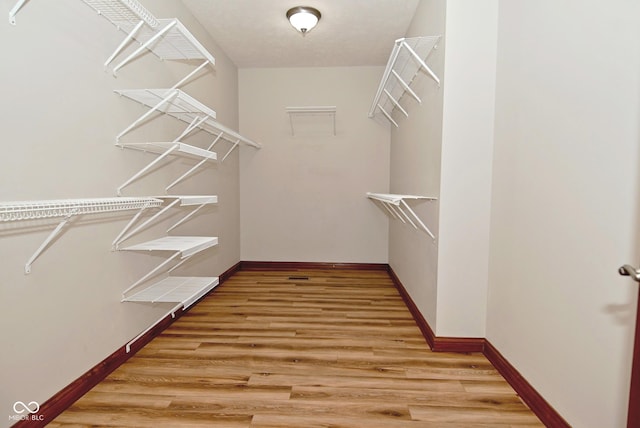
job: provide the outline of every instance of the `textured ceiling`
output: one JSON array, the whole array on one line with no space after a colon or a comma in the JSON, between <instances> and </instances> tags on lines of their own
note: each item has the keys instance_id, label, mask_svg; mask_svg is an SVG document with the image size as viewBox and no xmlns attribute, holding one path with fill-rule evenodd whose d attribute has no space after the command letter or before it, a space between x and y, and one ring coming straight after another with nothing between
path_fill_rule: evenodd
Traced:
<instances>
[{"instance_id":1,"label":"textured ceiling","mask_svg":"<svg viewBox=\"0 0 640 428\"><path fill-rule=\"evenodd\" d=\"M186 6L203 25L218 44L239 68L260 67L281 67L385 65L395 40L404 36L416 9L419 0L304 0L300 2L296 0L182 0ZM304 37L293 28L286 19L285 13L289 8L300 5L315 7L323 14L318 25Z\"/></svg>"}]
</instances>

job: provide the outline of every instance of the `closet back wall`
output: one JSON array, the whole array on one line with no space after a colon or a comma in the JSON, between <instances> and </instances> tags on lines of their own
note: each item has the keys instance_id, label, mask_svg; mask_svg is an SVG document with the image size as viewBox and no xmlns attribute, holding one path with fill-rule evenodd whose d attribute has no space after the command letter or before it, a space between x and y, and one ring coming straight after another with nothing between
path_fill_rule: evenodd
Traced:
<instances>
[{"instance_id":1,"label":"closet back wall","mask_svg":"<svg viewBox=\"0 0 640 428\"><path fill-rule=\"evenodd\" d=\"M334 68L290 68L244 69L239 70L240 92L240 131L250 135L260 132L264 148L258 152L245 149L241 152L241 243L243 260L258 261L334 262L387 262L388 221L384 212L365 197L366 191L387 192L389 184L389 147L390 135L387 123L379 123L366 116L383 72L383 67L338 67ZM333 135L332 118L328 116L293 116L294 136L285 108L291 106L336 106L336 136Z\"/></svg>"},{"instance_id":2,"label":"closet back wall","mask_svg":"<svg viewBox=\"0 0 640 428\"><path fill-rule=\"evenodd\" d=\"M117 187L156 156L114 146L115 136L147 110L143 106L114 94L113 89L169 88L200 63L161 61L149 52L120 70L117 79L103 69L103 63L125 35L79 0L28 1L17 15L17 26L11 26L5 17L0 23L0 50L3 54L0 78L3 83L3 98L0 108L3 154L0 158L0 201L103 197L115 197ZM60 221L18 222L0 224L0 301L5 302L0 313L0 334L4 348L0 358L0 426L10 426L15 401L42 403L138 334L169 310L173 304L120 303L122 291L166 258L151 255L110 251L112 241L135 212L129 212L76 218L33 264L32 274L24 275L24 264ZM175 271L176 275L217 276L240 260L238 150L222 163L212 163L173 189L174 194L218 194L220 204L203 210L171 234L219 236L219 246L206 251ZM158 2L141 1L157 18L178 18L216 58L215 70L210 67L181 89L216 111L218 120L226 126L238 129L237 69L178 0ZM175 158L124 189L123 196L164 195L164 187L194 164L193 160ZM148 122L122 139L129 142L172 141L185 127L173 118L161 117ZM167 221L132 238L127 244L164 236L167 224L175 223L179 209ZM188 139L188 143L205 148L214 138L201 132ZM222 156L231 145L224 141L215 148ZM16 1L2 1L2 10L8 11Z\"/></svg>"}]
</instances>

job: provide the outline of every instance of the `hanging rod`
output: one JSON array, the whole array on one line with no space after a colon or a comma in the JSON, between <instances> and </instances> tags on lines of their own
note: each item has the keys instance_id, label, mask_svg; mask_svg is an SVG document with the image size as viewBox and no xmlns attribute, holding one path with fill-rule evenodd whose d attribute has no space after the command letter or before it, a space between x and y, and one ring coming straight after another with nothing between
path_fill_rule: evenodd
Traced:
<instances>
[{"instance_id":1,"label":"hanging rod","mask_svg":"<svg viewBox=\"0 0 640 428\"><path fill-rule=\"evenodd\" d=\"M64 217L72 215L94 214L108 212L147 208L160 206L163 202L162 200L150 197L119 197L113 198L69 199L30 201L0 202L0 221L6 222L59 217Z\"/></svg>"},{"instance_id":2,"label":"hanging rod","mask_svg":"<svg viewBox=\"0 0 640 428\"><path fill-rule=\"evenodd\" d=\"M380 202L386 210L390 213L393 218L397 218L406 224L407 222L412 225L415 229L421 229L424 231L435 241L435 236L430 230L405 201L406 199L434 201L438 198L432 197L410 195L388 194L372 193L368 191L367 197L373 200Z\"/></svg>"},{"instance_id":3,"label":"hanging rod","mask_svg":"<svg viewBox=\"0 0 640 428\"><path fill-rule=\"evenodd\" d=\"M164 202L160 199L145 197L128 197L126 198L103 198L26 201L0 202L0 222L7 222L32 220L64 217L57 226L50 234L25 264L25 273L29 275L33 263L69 222L73 216L130 210L142 210L152 207L158 207Z\"/></svg>"}]
</instances>

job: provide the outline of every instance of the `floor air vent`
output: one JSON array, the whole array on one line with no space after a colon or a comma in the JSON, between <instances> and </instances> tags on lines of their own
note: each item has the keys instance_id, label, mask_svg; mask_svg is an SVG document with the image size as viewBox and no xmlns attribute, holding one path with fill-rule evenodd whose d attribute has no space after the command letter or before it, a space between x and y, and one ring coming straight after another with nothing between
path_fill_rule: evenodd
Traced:
<instances>
[{"instance_id":1,"label":"floor air vent","mask_svg":"<svg viewBox=\"0 0 640 428\"><path fill-rule=\"evenodd\" d=\"M309 280L309 277L307 276L289 276L288 279L291 280Z\"/></svg>"}]
</instances>

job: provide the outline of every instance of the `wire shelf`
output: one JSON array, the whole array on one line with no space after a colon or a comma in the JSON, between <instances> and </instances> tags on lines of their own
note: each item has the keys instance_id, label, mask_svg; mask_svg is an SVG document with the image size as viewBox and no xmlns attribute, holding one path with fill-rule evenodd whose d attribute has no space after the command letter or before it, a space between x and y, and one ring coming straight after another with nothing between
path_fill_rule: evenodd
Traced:
<instances>
[{"instance_id":1,"label":"wire shelf","mask_svg":"<svg viewBox=\"0 0 640 428\"><path fill-rule=\"evenodd\" d=\"M139 210L136 219L145 209L160 206L164 200L148 197L132 197L124 198L119 197L113 198L68 199L52 200L0 202L0 222L9 222L63 217L57 227L53 230L25 264L25 273L29 275L33 263L45 250L62 231L74 216L130 210Z\"/></svg>"},{"instance_id":2,"label":"wire shelf","mask_svg":"<svg viewBox=\"0 0 640 428\"><path fill-rule=\"evenodd\" d=\"M439 86L441 81L438 77L425 62L432 51L436 48L442 36L423 36L425 37L403 38L396 40L391 53L380 84L371 106L368 116L372 119L378 109L394 126L398 127L398 122L391 117L395 108L408 117L407 110L399 103L405 92L412 96L417 102L421 103L421 99L410 86L417 74L423 69Z\"/></svg>"},{"instance_id":3,"label":"wire shelf","mask_svg":"<svg viewBox=\"0 0 640 428\"><path fill-rule=\"evenodd\" d=\"M0 221L5 222L72 216L74 215L95 214L116 211L143 209L162 205L163 200L149 197L118 197L114 198L72 199L29 201L5 202L0 203Z\"/></svg>"},{"instance_id":4,"label":"wire shelf","mask_svg":"<svg viewBox=\"0 0 640 428\"><path fill-rule=\"evenodd\" d=\"M404 223L408 223L416 229L421 229L424 231L435 241L435 236L431 231L407 203L406 200L423 200L434 201L438 198L432 197L411 195L391 194L374 193L368 192L367 197L373 200L380 202L390 215Z\"/></svg>"},{"instance_id":5,"label":"wire shelf","mask_svg":"<svg viewBox=\"0 0 640 428\"><path fill-rule=\"evenodd\" d=\"M214 65L216 60L208 51L178 19L158 19L135 0L82 0L89 6L119 29L127 34L125 38L106 61L105 67L115 60L133 39L141 45L113 68L114 73L137 57L146 50L150 51L162 60L190 60L199 59L205 61L199 67L174 86L177 87L184 83L207 64Z\"/></svg>"},{"instance_id":6,"label":"wire shelf","mask_svg":"<svg viewBox=\"0 0 640 428\"><path fill-rule=\"evenodd\" d=\"M160 302L179 303L157 321L139 334L128 343L125 348L126 352L129 353L131 349L131 345L142 337L168 316L175 317L175 313L180 309L184 309L188 308L214 288L219 285L219 277L168 277L145 289L128 297L123 297L123 302L143 302L156 303Z\"/></svg>"},{"instance_id":7,"label":"wire shelf","mask_svg":"<svg viewBox=\"0 0 640 428\"><path fill-rule=\"evenodd\" d=\"M154 240L123 248L122 251L164 251L173 252L179 254L182 259L187 258L218 244L218 237L188 236L166 236Z\"/></svg>"},{"instance_id":8,"label":"wire shelf","mask_svg":"<svg viewBox=\"0 0 640 428\"><path fill-rule=\"evenodd\" d=\"M152 224L161 217L170 209L177 206L184 207L196 207L167 229L167 234L186 221L207 205L217 203L218 199L216 195L191 195L187 196L169 195L167 196L159 196L158 199L170 202L150 218L134 227L139 217L135 215L115 239L112 244L113 249L119 249L119 245L123 242Z\"/></svg>"},{"instance_id":9,"label":"wire shelf","mask_svg":"<svg viewBox=\"0 0 640 428\"><path fill-rule=\"evenodd\" d=\"M130 302L148 302L152 303L165 302L169 302L182 303L184 309L188 307L216 286L218 285L218 277L177 277L170 276L130 296L123 298L123 301Z\"/></svg>"},{"instance_id":10,"label":"wire shelf","mask_svg":"<svg viewBox=\"0 0 640 428\"><path fill-rule=\"evenodd\" d=\"M145 8L138 2L134 0L83 0L83 2L90 6L100 15L108 20L114 25L123 31L130 32L141 20L149 27L153 29L159 27L159 21Z\"/></svg>"},{"instance_id":11,"label":"wire shelf","mask_svg":"<svg viewBox=\"0 0 640 428\"><path fill-rule=\"evenodd\" d=\"M154 159L128 179L123 184L116 189L119 196L124 188L142 176L153 167L169 155L184 156L192 158L200 159L200 162L170 184L165 189L167 191L193 173L208 161L217 161L217 154L209 150L174 141L172 142L125 143L117 142L116 145L123 148L129 148L161 155Z\"/></svg>"}]
</instances>

